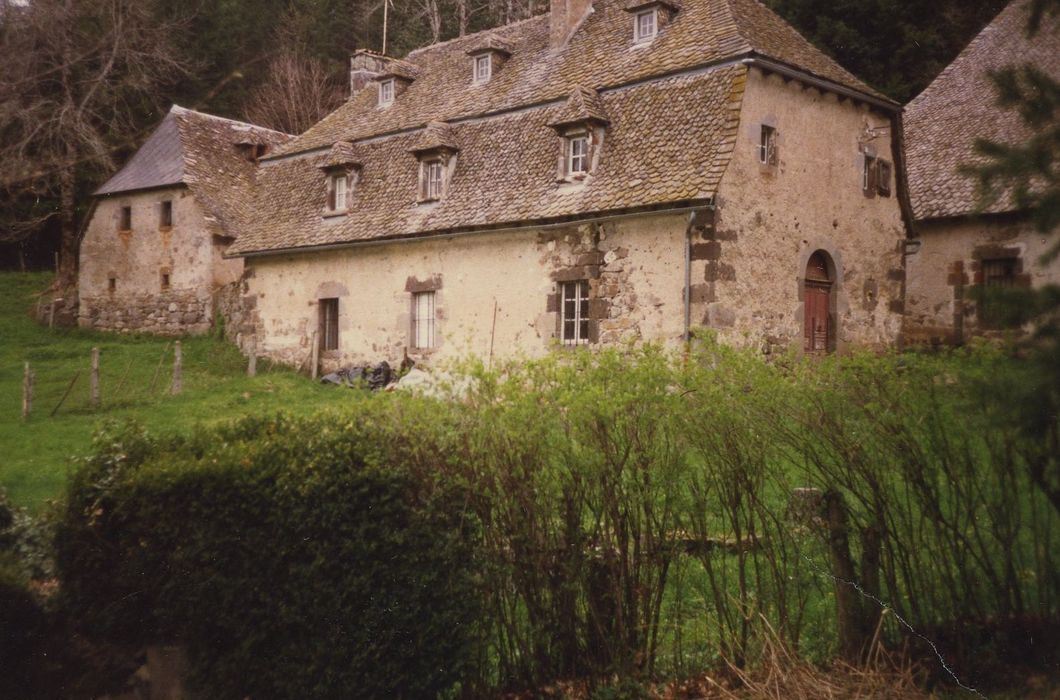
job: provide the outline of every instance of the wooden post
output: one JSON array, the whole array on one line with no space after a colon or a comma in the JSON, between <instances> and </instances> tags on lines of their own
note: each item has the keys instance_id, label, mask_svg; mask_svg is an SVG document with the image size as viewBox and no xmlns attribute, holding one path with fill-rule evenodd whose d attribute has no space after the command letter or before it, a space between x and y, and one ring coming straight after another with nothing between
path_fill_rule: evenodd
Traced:
<instances>
[{"instance_id":1,"label":"wooden post","mask_svg":"<svg viewBox=\"0 0 1060 700\"><path fill-rule=\"evenodd\" d=\"M49 316L48 324L49 328L54 328L54 322L56 306L57 301L53 298L50 303Z\"/></svg>"},{"instance_id":2,"label":"wooden post","mask_svg":"<svg viewBox=\"0 0 1060 700\"><path fill-rule=\"evenodd\" d=\"M248 355L247 375L251 377L256 376L256 365L257 361L256 346L256 336L251 336L248 345L249 350Z\"/></svg>"},{"instance_id":3,"label":"wooden post","mask_svg":"<svg viewBox=\"0 0 1060 700\"><path fill-rule=\"evenodd\" d=\"M319 368L319 354L318 331L314 331L312 335L311 360L311 379L317 379Z\"/></svg>"},{"instance_id":4,"label":"wooden post","mask_svg":"<svg viewBox=\"0 0 1060 700\"><path fill-rule=\"evenodd\" d=\"M97 409L100 407L100 390L99 381L100 359L100 351L98 347L94 347L91 352L90 389L90 404L92 408Z\"/></svg>"},{"instance_id":5,"label":"wooden post","mask_svg":"<svg viewBox=\"0 0 1060 700\"><path fill-rule=\"evenodd\" d=\"M152 394L154 390L162 367L164 363L164 358L169 348L169 344L167 343L163 350L158 364L152 378L148 393Z\"/></svg>"},{"instance_id":6,"label":"wooden post","mask_svg":"<svg viewBox=\"0 0 1060 700\"><path fill-rule=\"evenodd\" d=\"M177 395L181 393L182 389L182 350L181 341L177 340L174 345L174 357L173 374L171 390L171 395Z\"/></svg>"},{"instance_id":7,"label":"wooden post","mask_svg":"<svg viewBox=\"0 0 1060 700\"><path fill-rule=\"evenodd\" d=\"M80 371L77 371L74 376L61 399L51 412L49 417L54 417L73 389L80 375Z\"/></svg>"},{"instance_id":8,"label":"wooden post","mask_svg":"<svg viewBox=\"0 0 1060 700\"><path fill-rule=\"evenodd\" d=\"M24 366L23 391L22 416L23 420L28 420L32 410L33 390L33 374L30 368L30 363L25 361Z\"/></svg>"}]
</instances>

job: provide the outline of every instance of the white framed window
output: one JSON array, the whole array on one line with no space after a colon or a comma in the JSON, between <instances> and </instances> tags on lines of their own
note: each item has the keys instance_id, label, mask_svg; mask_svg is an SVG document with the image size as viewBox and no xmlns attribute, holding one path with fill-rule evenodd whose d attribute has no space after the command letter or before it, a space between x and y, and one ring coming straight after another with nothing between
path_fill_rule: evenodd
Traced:
<instances>
[{"instance_id":1,"label":"white framed window","mask_svg":"<svg viewBox=\"0 0 1060 700\"><path fill-rule=\"evenodd\" d=\"M350 179L348 173L337 173L329 176L328 201L328 210L332 212L338 212L347 211L348 205Z\"/></svg>"},{"instance_id":2,"label":"white framed window","mask_svg":"<svg viewBox=\"0 0 1060 700\"><path fill-rule=\"evenodd\" d=\"M427 291L412 294L412 347L419 349L429 349L435 347L435 291Z\"/></svg>"},{"instance_id":3,"label":"white framed window","mask_svg":"<svg viewBox=\"0 0 1060 700\"><path fill-rule=\"evenodd\" d=\"M444 189L444 166L440 159L425 160L421 165L421 191L422 199L428 201L440 199L442 197Z\"/></svg>"},{"instance_id":4,"label":"white framed window","mask_svg":"<svg viewBox=\"0 0 1060 700\"><path fill-rule=\"evenodd\" d=\"M561 340L564 345L576 345L589 343L589 284L587 280L580 280L561 283L560 325L561 335Z\"/></svg>"},{"instance_id":5,"label":"white framed window","mask_svg":"<svg viewBox=\"0 0 1060 700\"><path fill-rule=\"evenodd\" d=\"M488 82L491 78L492 60L489 54L476 56L474 59L474 83L481 84Z\"/></svg>"},{"instance_id":6,"label":"white framed window","mask_svg":"<svg viewBox=\"0 0 1060 700\"><path fill-rule=\"evenodd\" d=\"M864 194L871 196L875 196L877 187L877 158L865 153L864 159L862 187Z\"/></svg>"},{"instance_id":7,"label":"white framed window","mask_svg":"<svg viewBox=\"0 0 1060 700\"><path fill-rule=\"evenodd\" d=\"M634 42L646 42L651 40L657 35L657 18L655 9L650 9L636 13L634 17Z\"/></svg>"},{"instance_id":8,"label":"white framed window","mask_svg":"<svg viewBox=\"0 0 1060 700\"><path fill-rule=\"evenodd\" d=\"M587 173L589 168L588 149L588 137L584 134L570 136L567 140L568 146L567 171L570 175Z\"/></svg>"},{"instance_id":9,"label":"white framed window","mask_svg":"<svg viewBox=\"0 0 1060 700\"><path fill-rule=\"evenodd\" d=\"M379 83L379 106L386 106L393 103L395 94L395 83L394 79L388 79Z\"/></svg>"},{"instance_id":10,"label":"white framed window","mask_svg":"<svg viewBox=\"0 0 1060 700\"><path fill-rule=\"evenodd\" d=\"M763 124L761 127L761 132L759 148L759 159L760 163L765 165L774 166L778 164L777 143L777 131L774 127Z\"/></svg>"}]
</instances>

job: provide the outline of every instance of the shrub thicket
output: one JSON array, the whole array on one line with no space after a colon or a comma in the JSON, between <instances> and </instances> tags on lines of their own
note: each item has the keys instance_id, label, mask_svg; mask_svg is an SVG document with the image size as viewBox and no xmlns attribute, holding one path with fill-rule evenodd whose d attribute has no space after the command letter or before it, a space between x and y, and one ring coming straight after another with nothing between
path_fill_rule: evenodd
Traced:
<instances>
[{"instance_id":1,"label":"shrub thicket","mask_svg":"<svg viewBox=\"0 0 1060 700\"><path fill-rule=\"evenodd\" d=\"M687 357L652 348L558 354L545 360L465 369L472 377L450 401L389 394L356 399L347 412L311 420L246 421L191 437L158 439L135 433L105 437L72 488L58 549L68 604L99 631L132 644L157 639L186 641L197 672L220 695L321 695L342 687L380 693L430 694L459 680L465 688L538 687L559 678L645 678L696 673L721 659L745 668L779 645L816 661L840 653L856 663L874 638L890 644L920 639L912 630L941 639L957 623L989 627L996 619L1055 619L1060 608L1060 515L1036 475L1043 447L1013 420L1002 388L1026 384L1026 368L995 351L977 350L950 356L862 356L812 361L779 357L770 365L751 355L707 343ZM950 647L939 649L966 682L978 682L971 658Z\"/></svg>"},{"instance_id":2,"label":"shrub thicket","mask_svg":"<svg viewBox=\"0 0 1060 700\"><path fill-rule=\"evenodd\" d=\"M376 456L386 435L369 435L349 417L326 416L311 420L247 420L187 439L156 440L135 429L102 434L97 452L73 482L57 542L57 562L62 576L65 607L86 631L131 645L177 641L187 646L193 681L207 697L347 697L353 688L361 697L429 697L468 675L477 614L471 521L465 517L459 491L424 478L411 460L380 462Z\"/></svg>"}]
</instances>

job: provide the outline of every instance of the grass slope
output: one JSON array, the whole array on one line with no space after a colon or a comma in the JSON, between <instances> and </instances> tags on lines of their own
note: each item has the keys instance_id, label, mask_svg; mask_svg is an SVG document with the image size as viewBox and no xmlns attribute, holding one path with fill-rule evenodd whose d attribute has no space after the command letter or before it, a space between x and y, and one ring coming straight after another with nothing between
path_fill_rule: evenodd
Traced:
<instances>
[{"instance_id":1,"label":"grass slope","mask_svg":"<svg viewBox=\"0 0 1060 700\"><path fill-rule=\"evenodd\" d=\"M14 502L35 511L60 494L72 465L71 458L87 452L93 435L105 420L136 419L154 431L183 430L244 415L270 413L282 409L299 414L352 399L350 394L319 386L294 372L260 363L258 377L245 377L245 360L234 346L213 337L183 338L183 394L170 396L173 354L173 339L133 335L106 334L75 329L49 329L34 323L29 312L36 300L36 294L50 283L50 274L0 273L0 483ZM101 348L101 406L97 411L89 406L89 366L92 347ZM33 412L28 422L21 419L23 365L28 360L37 378ZM68 396L53 418L50 414L79 372Z\"/></svg>"}]
</instances>

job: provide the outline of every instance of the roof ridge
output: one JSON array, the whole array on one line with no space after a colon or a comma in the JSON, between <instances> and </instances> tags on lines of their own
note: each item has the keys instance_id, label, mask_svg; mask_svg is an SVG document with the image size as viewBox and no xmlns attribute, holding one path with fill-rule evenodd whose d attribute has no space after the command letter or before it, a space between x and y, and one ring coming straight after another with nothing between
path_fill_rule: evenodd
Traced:
<instances>
[{"instance_id":1,"label":"roof ridge","mask_svg":"<svg viewBox=\"0 0 1060 700\"><path fill-rule=\"evenodd\" d=\"M405 58L410 59L422 53L448 45L504 30L510 27L515 27L522 24L548 16L548 12L544 12L533 15L529 17L475 32L437 42L413 49L406 54Z\"/></svg>"},{"instance_id":2,"label":"roof ridge","mask_svg":"<svg viewBox=\"0 0 1060 700\"><path fill-rule=\"evenodd\" d=\"M224 122L238 126L247 127L284 136L292 137L296 135L243 121L211 114L204 112L183 107L175 103L170 108L169 114L182 114L193 115L210 119Z\"/></svg>"}]
</instances>

